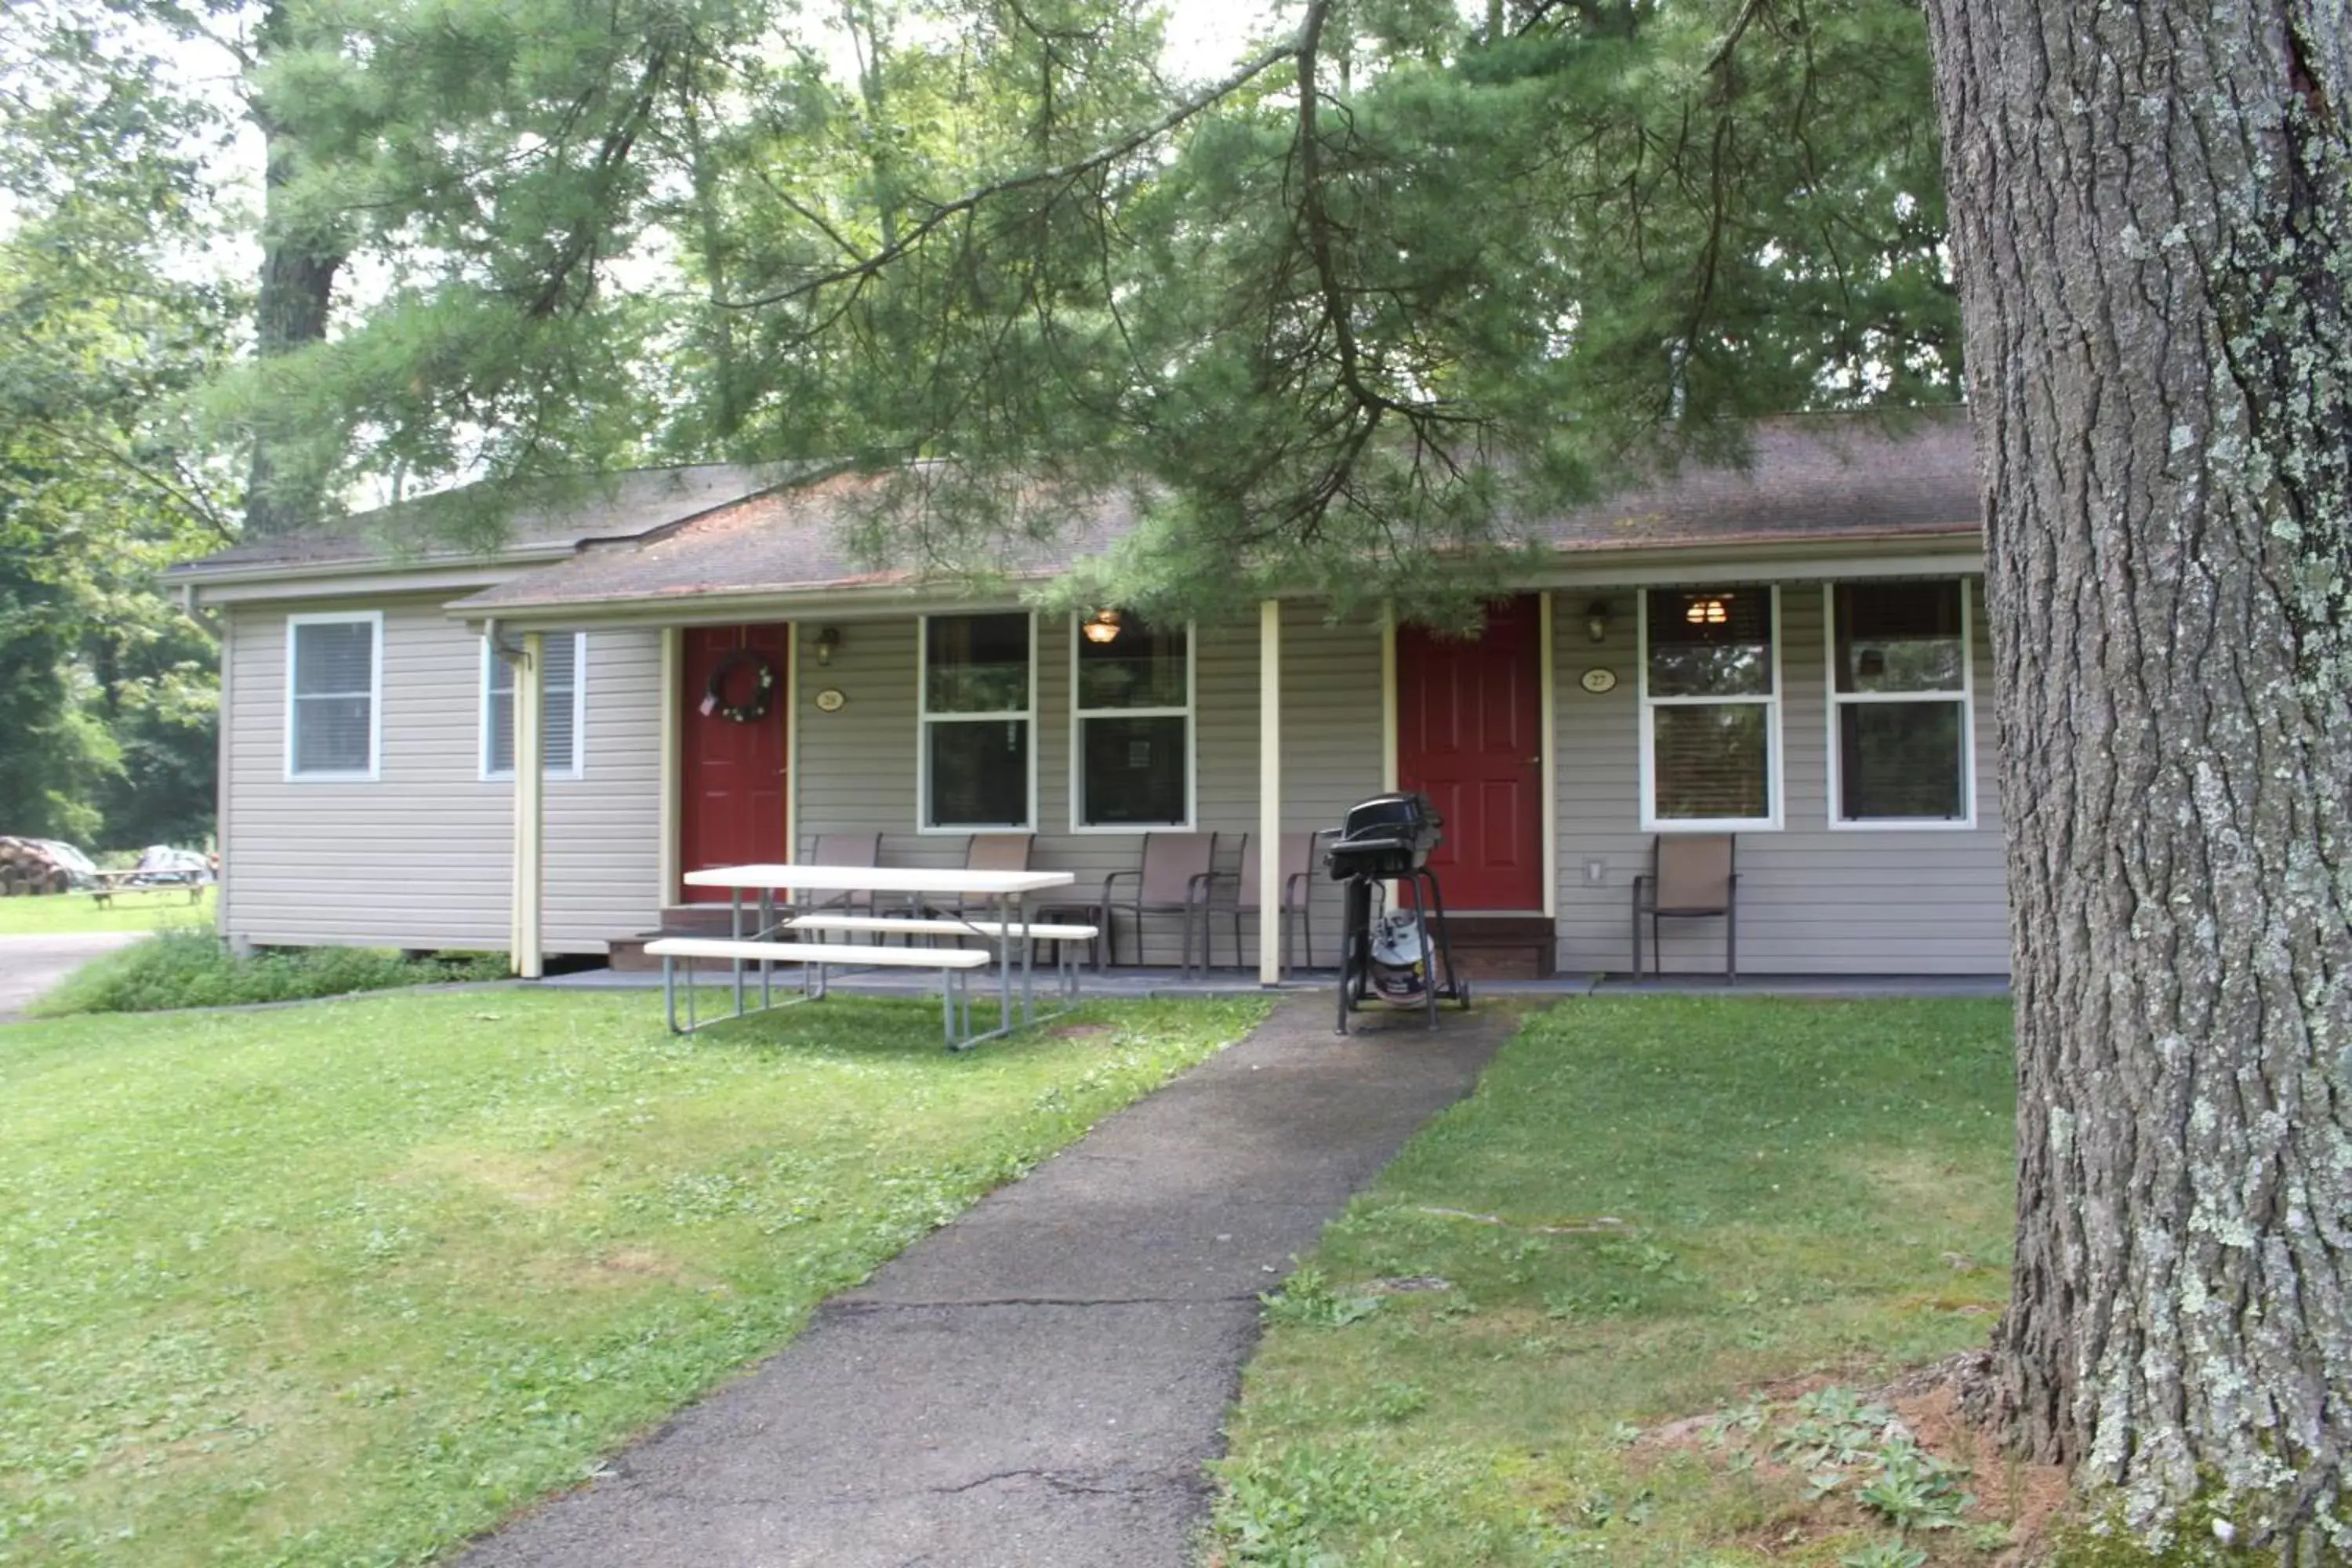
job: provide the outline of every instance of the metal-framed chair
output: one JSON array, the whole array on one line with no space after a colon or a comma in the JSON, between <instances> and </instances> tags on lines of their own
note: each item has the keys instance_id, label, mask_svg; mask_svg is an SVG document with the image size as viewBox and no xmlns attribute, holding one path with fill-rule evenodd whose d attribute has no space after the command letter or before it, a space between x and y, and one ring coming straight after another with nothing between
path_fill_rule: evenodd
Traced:
<instances>
[{"instance_id":1,"label":"metal-framed chair","mask_svg":"<svg viewBox=\"0 0 2352 1568\"><path fill-rule=\"evenodd\" d=\"M1663 973L1659 923L1664 919L1722 918L1725 921L1725 978L1727 984L1737 978L1736 849L1734 836L1726 834L1662 834L1654 838L1651 872L1634 878L1633 889L1633 961L1635 978L1643 974L1642 928L1645 916L1650 922L1653 973Z\"/></svg>"},{"instance_id":2,"label":"metal-framed chair","mask_svg":"<svg viewBox=\"0 0 2352 1568\"><path fill-rule=\"evenodd\" d=\"M967 838L963 868L969 870L1001 871L1027 871L1030 868L1034 836L1028 833L979 833ZM927 918L968 918L976 911L983 917L993 917L994 900L959 893L929 902L918 900L920 914Z\"/></svg>"},{"instance_id":3,"label":"metal-framed chair","mask_svg":"<svg viewBox=\"0 0 2352 1568\"><path fill-rule=\"evenodd\" d=\"M1286 975L1292 965L1291 916L1298 917L1307 968L1314 964L1311 899L1315 842L1320 835L1310 832L1282 833L1279 845L1280 903L1276 917L1281 923L1281 970ZM1238 872L1214 874L1210 884L1212 899L1219 887L1231 887L1228 911L1232 917L1236 967L1248 968L1248 960L1243 946L1244 916L1261 914L1262 836L1245 836ZM1204 933L1203 968L1212 963Z\"/></svg>"},{"instance_id":4,"label":"metal-framed chair","mask_svg":"<svg viewBox=\"0 0 2352 1568\"><path fill-rule=\"evenodd\" d=\"M1203 948L1207 941L1207 889L1213 871L1219 835L1215 833L1171 832L1146 834L1139 867L1115 872L1105 879L1101 900L1102 926L1108 963L1117 963L1117 911L1124 910L1132 917L1139 963L1145 951L1144 917L1152 914L1175 914L1181 918L1181 970L1188 973L1192 966L1194 930L1197 921ZM1125 899L1114 896L1118 883L1131 878L1135 886Z\"/></svg>"},{"instance_id":5,"label":"metal-framed chair","mask_svg":"<svg viewBox=\"0 0 2352 1568\"><path fill-rule=\"evenodd\" d=\"M827 833L813 836L805 863L813 865L870 868L877 866L882 835L879 831ZM793 900L789 912L796 914L822 911L876 913L872 893L844 891Z\"/></svg>"}]
</instances>

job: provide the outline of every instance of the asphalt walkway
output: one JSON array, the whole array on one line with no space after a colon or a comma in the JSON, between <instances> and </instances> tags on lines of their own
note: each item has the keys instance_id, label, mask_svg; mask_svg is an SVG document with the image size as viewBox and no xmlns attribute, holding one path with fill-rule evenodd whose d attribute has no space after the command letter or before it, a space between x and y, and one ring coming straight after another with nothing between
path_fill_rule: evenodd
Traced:
<instances>
[{"instance_id":1,"label":"asphalt walkway","mask_svg":"<svg viewBox=\"0 0 2352 1568\"><path fill-rule=\"evenodd\" d=\"M1333 1036L1328 994L1287 999L1252 1036L1127 1110L824 1306L786 1350L616 1457L603 1478L476 1544L461 1568L1181 1568L1210 1500L1203 1464L1222 1451L1222 1423L1259 1331L1258 1300L1422 1123L1467 1091L1514 1021L1502 1009L1443 1014L1439 1030L1425 1033L1418 1014L1373 1018L1346 1041Z\"/></svg>"},{"instance_id":2,"label":"asphalt walkway","mask_svg":"<svg viewBox=\"0 0 2352 1568\"><path fill-rule=\"evenodd\" d=\"M101 954L142 940L149 932L140 931L0 936L0 1023L17 1022L26 1005L82 964Z\"/></svg>"}]
</instances>

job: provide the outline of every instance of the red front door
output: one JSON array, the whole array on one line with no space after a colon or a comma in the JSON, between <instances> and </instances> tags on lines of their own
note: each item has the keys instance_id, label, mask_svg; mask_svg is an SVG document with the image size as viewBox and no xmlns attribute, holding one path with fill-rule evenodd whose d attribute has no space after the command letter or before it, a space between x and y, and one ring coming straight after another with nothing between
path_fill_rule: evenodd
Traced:
<instances>
[{"instance_id":1,"label":"red front door","mask_svg":"<svg viewBox=\"0 0 2352 1568\"><path fill-rule=\"evenodd\" d=\"M1524 595L1490 604L1483 632L1472 640L1445 640L1416 627L1401 628L1397 637L1398 774L1402 789L1426 794L1443 820L1444 842L1431 856L1447 910L1531 912L1542 910L1541 710L1539 679L1540 611L1535 595Z\"/></svg>"},{"instance_id":2,"label":"red front door","mask_svg":"<svg viewBox=\"0 0 2352 1568\"><path fill-rule=\"evenodd\" d=\"M791 857L786 827L787 691L790 627L781 625L693 628L685 630L681 676L680 872L714 866L788 861ZM742 650L762 658L774 678L764 716L746 723L701 710L712 676L722 661ZM752 700L759 667L740 662L725 681L720 704L743 705ZM726 901L726 890L688 888L684 896L690 901Z\"/></svg>"}]
</instances>

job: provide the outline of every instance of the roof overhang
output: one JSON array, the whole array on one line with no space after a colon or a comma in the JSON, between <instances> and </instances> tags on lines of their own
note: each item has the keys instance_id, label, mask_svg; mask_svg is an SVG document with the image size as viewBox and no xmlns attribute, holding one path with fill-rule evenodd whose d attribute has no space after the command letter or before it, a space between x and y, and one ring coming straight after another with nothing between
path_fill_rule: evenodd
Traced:
<instances>
[{"instance_id":1,"label":"roof overhang","mask_svg":"<svg viewBox=\"0 0 2352 1568\"><path fill-rule=\"evenodd\" d=\"M1622 587L1738 577L1749 581L1979 575L1985 569L1980 531L1972 525L1957 525L1948 531L1847 534L1804 540L1715 540L1628 549L1597 545L1555 550L1550 560L1532 563L1517 583L1529 590ZM978 593L952 583L857 582L541 603L481 603L470 595L444 605L447 616L474 625L491 620L509 627L733 625L757 619L887 619L950 607L961 610L1017 606L1022 590L1052 579L1042 574L1007 579L994 591ZM1305 588L1276 595L1293 600L1321 596Z\"/></svg>"},{"instance_id":2,"label":"roof overhang","mask_svg":"<svg viewBox=\"0 0 2352 1568\"><path fill-rule=\"evenodd\" d=\"M479 590L509 580L532 568L572 557L573 547L567 544L509 551L491 557L436 554L391 563L382 558L219 567L191 565L170 568L163 576L166 584L183 591L200 607L251 601Z\"/></svg>"}]
</instances>

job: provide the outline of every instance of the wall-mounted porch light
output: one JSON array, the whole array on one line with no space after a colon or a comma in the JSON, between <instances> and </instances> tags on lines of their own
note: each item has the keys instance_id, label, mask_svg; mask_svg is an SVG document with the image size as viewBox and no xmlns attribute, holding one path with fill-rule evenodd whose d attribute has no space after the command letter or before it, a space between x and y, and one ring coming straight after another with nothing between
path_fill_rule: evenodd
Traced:
<instances>
[{"instance_id":1,"label":"wall-mounted porch light","mask_svg":"<svg viewBox=\"0 0 2352 1568\"><path fill-rule=\"evenodd\" d=\"M1589 640L1595 644L1605 642L1608 636L1610 621L1609 606L1606 601L1595 599L1588 607L1585 616L1585 626Z\"/></svg>"},{"instance_id":2,"label":"wall-mounted porch light","mask_svg":"<svg viewBox=\"0 0 2352 1568\"><path fill-rule=\"evenodd\" d=\"M1121 618L1118 610L1106 607L1098 610L1082 624L1081 630L1086 639L1097 644L1108 644L1117 639L1121 628Z\"/></svg>"},{"instance_id":3,"label":"wall-mounted porch light","mask_svg":"<svg viewBox=\"0 0 2352 1568\"><path fill-rule=\"evenodd\" d=\"M816 661L822 667L830 665L833 656L841 644L841 635L838 628L829 626L820 629L814 640Z\"/></svg>"}]
</instances>

